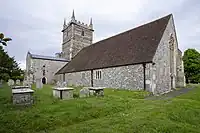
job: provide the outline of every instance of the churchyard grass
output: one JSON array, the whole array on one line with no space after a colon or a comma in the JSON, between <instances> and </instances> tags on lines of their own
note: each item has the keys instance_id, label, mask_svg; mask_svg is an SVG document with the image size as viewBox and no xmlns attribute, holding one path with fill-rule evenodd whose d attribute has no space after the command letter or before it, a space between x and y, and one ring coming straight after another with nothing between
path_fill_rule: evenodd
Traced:
<instances>
[{"instance_id":1,"label":"churchyard grass","mask_svg":"<svg viewBox=\"0 0 200 133\"><path fill-rule=\"evenodd\" d=\"M53 98L52 93L52 89L50 85L45 85L43 89L35 90L35 104L31 107L21 107L13 106L10 98L11 96L11 89L7 86L4 85L4 89L0 89L0 132L5 133L14 133L18 132L23 133L32 133L37 132L42 133L46 132L51 133L128 133L132 132L139 133L177 133L200 132L200 86L196 86L196 88L187 93L172 99L164 100L145 100L144 97L149 93L141 91L126 91L109 89L105 89L105 97L76 98L71 100L61 100ZM81 89L77 87L74 91L77 92Z\"/></svg>"}]
</instances>

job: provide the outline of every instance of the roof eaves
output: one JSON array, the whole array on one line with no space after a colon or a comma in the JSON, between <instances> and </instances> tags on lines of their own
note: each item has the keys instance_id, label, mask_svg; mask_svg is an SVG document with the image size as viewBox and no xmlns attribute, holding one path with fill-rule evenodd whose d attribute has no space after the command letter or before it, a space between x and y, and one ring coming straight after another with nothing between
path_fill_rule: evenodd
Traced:
<instances>
[{"instance_id":1,"label":"roof eaves","mask_svg":"<svg viewBox=\"0 0 200 133\"><path fill-rule=\"evenodd\" d=\"M129 64L119 65L104 67L98 68L89 69L79 70L70 71L64 72L67 73L72 73L77 72L88 71L102 69L111 68L115 67L119 67L133 65L137 65L142 64L153 63L153 61L148 61L146 62L133 63ZM65 74L63 73L61 73L57 72L56 75L59 74ZM63 69L65 67L64 65ZM62 69L61 67L60 71Z\"/></svg>"}]
</instances>

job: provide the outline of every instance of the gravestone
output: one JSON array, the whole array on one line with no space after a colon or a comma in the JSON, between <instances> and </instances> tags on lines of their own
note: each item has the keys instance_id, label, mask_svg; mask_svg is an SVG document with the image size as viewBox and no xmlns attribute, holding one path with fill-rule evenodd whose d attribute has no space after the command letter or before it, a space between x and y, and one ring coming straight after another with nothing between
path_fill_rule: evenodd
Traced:
<instances>
[{"instance_id":1,"label":"gravestone","mask_svg":"<svg viewBox=\"0 0 200 133\"><path fill-rule=\"evenodd\" d=\"M84 87L84 88L80 90L80 97L89 97L90 92L88 88L89 87Z\"/></svg>"},{"instance_id":2,"label":"gravestone","mask_svg":"<svg viewBox=\"0 0 200 133\"><path fill-rule=\"evenodd\" d=\"M8 81L8 86L13 86L14 84L14 80L10 79Z\"/></svg>"},{"instance_id":3,"label":"gravestone","mask_svg":"<svg viewBox=\"0 0 200 133\"><path fill-rule=\"evenodd\" d=\"M67 87L67 83L65 82L63 82L61 86L63 87Z\"/></svg>"},{"instance_id":4,"label":"gravestone","mask_svg":"<svg viewBox=\"0 0 200 133\"><path fill-rule=\"evenodd\" d=\"M23 82L23 86L29 86L31 89L31 85L29 81L28 80L24 80Z\"/></svg>"},{"instance_id":5,"label":"gravestone","mask_svg":"<svg viewBox=\"0 0 200 133\"><path fill-rule=\"evenodd\" d=\"M57 98L64 99L72 99L73 97L73 88L63 87L62 88L60 87L57 88L57 87L53 89L53 96Z\"/></svg>"},{"instance_id":6,"label":"gravestone","mask_svg":"<svg viewBox=\"0 0 200 133\"><path fill-rule=\"evenodd\" d=\"M0 87L1 89L3 85L1 84L3 84L3 80L0 80Z\"/></svg>"},{"instance_id":7,"label":"gravestone","mask_svg":"<svg viewBox=\"0 0 200 133\"><path fill-rule=\"evenodd\" d=\"M20 80L16 80L16 85L20 85L20 83L21 85Z\"/></svg>"},{"instance_id":8,"label":"gravestone","mask_svg":"<svg viewBox=\"0 0 200 133\"><path fill-rule=\"evenodd\" d=\"M89 90L89 95L92 96L93 96L95 92L93 90Z\"/></svg>"},{"instance_id":9,"label":"gravestone","mask_svg":"<svg viewBox=\"0 0 200 133\"><path fill-rule=\"evenodd\" d=\"M33 95L34 91L32 89L28 88L14 88L16 89L12 89L12 96L13 104L16 105L32 105L34 100L33 97Z\"/></svg>"},{"instance_id":10,"label":"gravestone","mask_svg":"<svg viewBox=\"0 0 200 133\"><path fill-rule=\"evenodd\" d=\"M58 81L57 80L56 87L61 87L63 85Z\"/></svg>"},{"instance_id":11,"label":"gravestone","mask_svg":"<svg viewBox=\"0 0 200 133\"><path fill-rule=\"evenodd\" d=\"M104 88L106 87L88 87L90 94L90 95L99 96L104 96ZM91 94L91 92L92 92L92 93Z\"/></svg>"},{"instance_id":12,"label":"gravestone","mask_svg":"<svg viewBox=\"0 0 200 133\"><path fill-rule=\"evenodd\" d=\"M27 81L25 79L23 82L23 86L27 86Z\"/></svg>"},{"instance_id":13,"label":"gravestone","mask_svg":"<svg viewBox=\"0 0 200 133\"><path fill-rule=\"evenodd\" d=\"M43 84L41 80L42 79L36 79L36 88L39 89L43 88Z\"/></svg>"}]
</instances>

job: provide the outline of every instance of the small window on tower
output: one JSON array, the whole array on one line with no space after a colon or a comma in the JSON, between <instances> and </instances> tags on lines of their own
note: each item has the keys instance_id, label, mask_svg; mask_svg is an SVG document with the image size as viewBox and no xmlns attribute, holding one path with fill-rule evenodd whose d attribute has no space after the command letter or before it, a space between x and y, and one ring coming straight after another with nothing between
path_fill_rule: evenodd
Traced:
<instances>
[{"instance_id":1,"label":"small window on tower","mask_svg":"<svg viewBox=\"0 0 200 133\"><path fill-rule=\"evenodd\" d=\"M81 35L84 36L84 31L82 29Z\"/></svg>"}]
</instances>

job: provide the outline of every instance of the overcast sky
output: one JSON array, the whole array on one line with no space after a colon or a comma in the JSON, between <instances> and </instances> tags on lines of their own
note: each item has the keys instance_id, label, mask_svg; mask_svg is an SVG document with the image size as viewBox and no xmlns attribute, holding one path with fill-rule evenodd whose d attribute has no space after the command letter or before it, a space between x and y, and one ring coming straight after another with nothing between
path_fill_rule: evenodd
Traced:
<instances>
[{"instance_id":1,"label":"overcast sky","mask_svg":"<svg viewBox=\"0 0 200 133\"><path fill-rule=\"evenodd\" d=\"M0 5L0 32L3 32L7 36L13 39L5 49L7 50L10 56L14 56L22 68L25 68L25 59L28 50L32 53L53 56L57 52L61 52L62 32L61 33L64 17L68 22L71 17L72 11L74 8L76 19L87 24L92 16L94 28L94 42L95 42L108 37L130 29L172 13L174 17L177 32L179 47L182 51L188 48L196 48L199 52L200 48L200 0L168 0L164 2L163 0L103 0L99 1L93 0L1 0Z\"/></svg>"}]
</instances>

